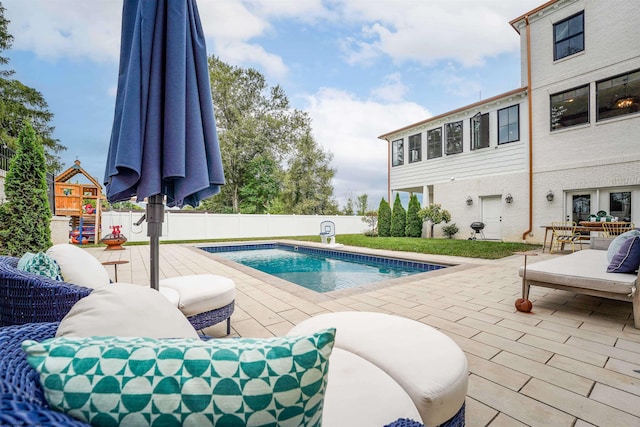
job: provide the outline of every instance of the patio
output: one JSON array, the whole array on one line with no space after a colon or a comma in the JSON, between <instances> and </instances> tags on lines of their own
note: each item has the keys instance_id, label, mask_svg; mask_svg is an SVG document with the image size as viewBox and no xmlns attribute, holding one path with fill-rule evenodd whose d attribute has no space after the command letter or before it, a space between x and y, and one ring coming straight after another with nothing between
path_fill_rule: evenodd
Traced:
<instances>
[{"instance_id":1,"label":"patio","mask_svg":"<svg viewBox=\"0 0 640 427\"><path fill-rule=\"evenodd\" d=\"M301 320L323 312L351 310L390 313L414 319L437 328L452 338L465 352L469 363L470 379L467 401L467 425L472 426L640 426L640 373L633 370L640 370L640 330L633 328L631 304L537 287L532 288L530 297L534 304L534 312L529 314L516 312L513 303L520 293L521 281L516 273L524 258L518 255L499 260L484 260L411 254L406 257L435 262L460 264L455 267L386 282L363 289L342 291L321 295L263 274L257 274L189 245L166 245L160 248L160 278L192 274L212 273L234 278L237 290L236 308L232 318L232 336L263 337L282 335ZM105 251L101 248L86 249L101 261L128 260L129 264L119 265L118 278L120 282L148 284L149 246L129 246L123 251ZM222 323L206 330L209 335L224 336L226 324ZM541 254L529 259L530 263L561 255ZM384 251L362 250L358 248L358 252L384 253ZM110 276L114 278L114 267L107 266Z\"/></svg>"}]
</instances>

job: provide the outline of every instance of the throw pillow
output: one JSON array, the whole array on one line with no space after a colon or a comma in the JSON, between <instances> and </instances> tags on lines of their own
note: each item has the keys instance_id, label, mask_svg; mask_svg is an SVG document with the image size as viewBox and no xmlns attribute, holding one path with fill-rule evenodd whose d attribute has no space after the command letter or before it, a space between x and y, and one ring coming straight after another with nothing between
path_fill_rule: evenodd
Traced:
<instances>
[{"instance_id":1,"label":"throw pillow","mask_svg":"<svg viewBox=\"0 0 640 427\"><path fill-rule=\"evenodd\" d=\"M19 260L17 266L18 269L24 271L27 263L30 260L35 256L35 254L30 252L26 252Z\"/></svg>"},{"instance_id":2,"label":"throw pillow","mask_svg":"<svg viewBox=\"0 0 640 427\"><path fill-rule=\"evenodd\" d=\"M77 285L95 289L103 286L107 286L110 282L108 274L106 270L98 260L86 251L71 244L59 244L53 246L47 250L47 254L57 262L60 267L61 273L65 281Z\"/></svg>"},{"instance_id":3,"label":"throw pillow","mask_svg":"<svg viewBox=\"0 0 640 427\"><path fill-rule=\"evenodd\" d=\"M607 258L610 263L614 256L619 252L620 248L624 242L628 239L636 236L640 236L640 230L636 229L635 230L631 230L620 235L615 238L610 244L607 251Z\"/></svg>"},{"instance_id":4,"label":"throw pillow","mask_svg":"<svg viewBox=\"0 0 640 427\"><path fill-rule=\"evenodd\" d=\"M63 279L60 273L60 269L56 261L43 252L40 252L36 254L30 254L31 256L25 254L18 263L18 268L26 272L47 277L54 280L63 280ZM26 258L26 260L21 264L22 258Z\"/></svg>"},{"instance_id":5,"label":"throw pillow","mask_svg":"<svg viewBox=\"0 0 640 427\"><path fill-rule=\"evenodd\" d=\"M79 300L61 321L56 334L57 337L119 336L134 337L167 338L198 338L197 332L181 311L162 294L150 287L123 283L117 283L93 291L86 297Z\"/></svg>"},{"instance_id":6,"label":"throw pillow","mask_svg":"<svg viewBox=\"0 0 640 427\"><path fill-rule=\"evenodd\" d=\"M636 236L624 241L617 254L616 253L607 268L607 272L612 273L633 273L637 271L640 265L640 236Z\"/></svg>"},{"instance_id":7,"label":"throw pillow","mask_svg":"<svg viewBox=\"0 0 640 427\"><path fill-rule=\"evenodd\" d=\"M96 426L130 425L257 426L275 425L284 426L320 426L329 359L335 338L335 329L327 329L311 335L265 339L227 339L204 341L189 339L159 340L144 338L101 337L48 339L42 342L27 341L23 343L28 363L39 372L47 401L51 407Z\"/></svg>"}]
</instances>

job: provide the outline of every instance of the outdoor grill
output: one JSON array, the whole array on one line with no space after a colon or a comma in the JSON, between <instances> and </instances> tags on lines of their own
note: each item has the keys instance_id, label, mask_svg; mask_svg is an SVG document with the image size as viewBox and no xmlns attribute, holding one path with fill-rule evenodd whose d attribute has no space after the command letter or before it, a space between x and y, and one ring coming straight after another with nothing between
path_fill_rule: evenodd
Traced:
<instances>
[{"instance_id":1,"label":"outdoor grill","mask_svg":"<svg viewBox=\"0 0 640 427\"><path fill-rule=\"evenodd\" d=\"M470 227L472 228L471 237L469 237L469 240L476 240L479 234L484 241L485 237L483 231L485 224L482 222L479 221L471 223Z\"/></svg>"}]
</instances>

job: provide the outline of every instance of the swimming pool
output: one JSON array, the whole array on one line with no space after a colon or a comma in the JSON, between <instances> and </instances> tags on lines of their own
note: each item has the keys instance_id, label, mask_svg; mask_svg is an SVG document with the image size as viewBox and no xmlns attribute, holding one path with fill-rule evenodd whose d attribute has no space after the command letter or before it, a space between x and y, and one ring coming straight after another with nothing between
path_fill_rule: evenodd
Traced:
<instances>
[{"instance_id":1,"label":"swimming pool","mask_svg":"<svg viewBox=\"0 0 640 427\"><path fill-rule=\"evenodd\" d=\"M334 250L278 243L257 244L201 247L201 249L309 289L321 293L350 288L377 282L440 269L447 266L435 264Z\"/></svg>"}]
</instances>

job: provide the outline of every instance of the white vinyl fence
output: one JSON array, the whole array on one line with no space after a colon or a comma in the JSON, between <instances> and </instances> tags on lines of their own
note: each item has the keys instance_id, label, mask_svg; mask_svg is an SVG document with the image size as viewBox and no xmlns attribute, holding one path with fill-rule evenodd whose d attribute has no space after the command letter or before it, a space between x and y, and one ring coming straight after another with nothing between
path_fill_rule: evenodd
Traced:
<instances>
[{"instance_id":1,"label":"white vinyl fence","mask_svg":"<svg viewBox=\"0 0 640 427\"><path fill-rule=\"evenodd\" d=\"M189 211L175 211L167 210L165 214L161 240L204 240L209 239L296 236L320 234L320 222L327 220L335 222L336 242L340 241L339 234L356 234L365 232L368 227L359 216L305 215L254 215L232 214L214 214L205 212ZM119 212L110 211L102 213L102 237L111 233L110 225L122 225L121 232L130 242L149 241L145 222L138 226L134 225L143 215L145 211L135 211Z\"/></svg>"}]
</instances>

